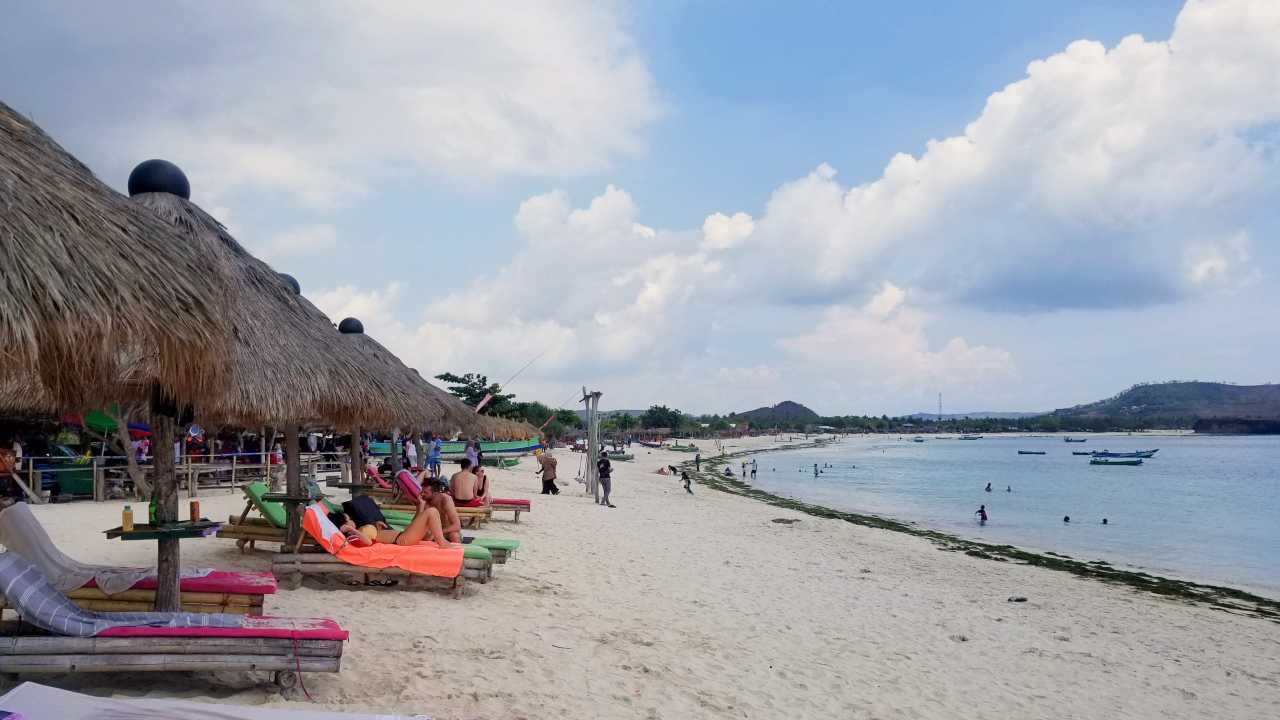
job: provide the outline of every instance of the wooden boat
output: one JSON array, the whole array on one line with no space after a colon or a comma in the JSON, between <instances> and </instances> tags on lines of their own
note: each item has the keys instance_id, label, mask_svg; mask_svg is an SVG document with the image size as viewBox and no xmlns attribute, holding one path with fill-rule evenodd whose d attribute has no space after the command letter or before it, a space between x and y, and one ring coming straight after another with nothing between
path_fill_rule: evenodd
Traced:
<instances>
[{"instance_id":1,"label":"wooden boat","mask_svg":"<svg viewBox=\"0 0 1280 720\"><path fill-rule=\"evenodd\" d=\"M1154 456L1158 451L1158 449L1138 451L1133 452L1115 453L1107 451L1096 451L1091 454L1095 457L1106 458L1126 458L1130 459L1137 458L1143 458L1148 459Z\"/></svg>"},{"instance_id":2,"label":"wooden boat","mask_svg":"<svg viewBox=\"0 0 1280 720\"><path fill-rule=\"evenodd\" d=\"M1078 456L1090 456L1094 453L1087 451L1073 451L1071 455Z\"/></svg>"},{"instance_id":3,"label":"wooden boat","mask_svg":"<svg viewBox=\"0 0 1280 720\"><path fill-rule=\"evenodd\" d=\"M1020 455L1045 455L1047 451L1034 451L1020 450L1016 452Z\"/></svg>"},{"instance_id":4,"label":"wooden boat","mask_svg":"<svg viewBox=\"0 0 1280 720\"><path fill-rule=\"evenodd\" d=\"M1064 437L1064 442L1071 443L1084 443L1088 440L1084 438L1076 438Z\"/></svg>"},{"instance_id":5,"label":"wooden boat","mask_svg":"<svg viewBox=\"0 0 1280 720\"><path fill-rule=\"evenodd\" d=\"M634 459L634 454L618 451L607 451L606 456L613 461L630 461Z\"/></svg>"},{"instance_id":6,"label":"wooden boat","mask_svg":"<svg viewBox=\"0 0 1280 720\"><path fill-rule=\"evenodd\" d=\"M1141 459L1114 459L1093 457L1090 461L1090 465L1106 465L1129 466L1139 466L1145 462Z\"/></svg>"},{"instance_id":7,"label":"wooden boat","mask_svg":"<svg viewBox=\"0 0 1280 720\"><path fill-rule=\"evenodd\" d=\"M977 435L962 435L958 438L961 440L975 440L982 439L983 436Z\"/></svg>"}]
</instances>

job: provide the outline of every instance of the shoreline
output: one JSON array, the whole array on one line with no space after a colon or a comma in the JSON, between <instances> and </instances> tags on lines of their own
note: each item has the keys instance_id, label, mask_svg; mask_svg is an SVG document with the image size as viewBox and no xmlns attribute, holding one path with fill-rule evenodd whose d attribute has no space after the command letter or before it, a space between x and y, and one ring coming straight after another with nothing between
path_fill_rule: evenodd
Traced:
<instances>
[{"instance_id":1,"label":"shoreline","mask_svg":"<svg viewBox=\"0 0 1280 720\"><path fill-rule=\"evenodd\" d=\"M840 520L857 525L920 537L932 541L939 550L957 552L980 559L1029 565L1065 572L1110 584L1122 585L1153 594L1203 604L1225 612L1268 620L1280 625L1280 599L1272 599L1241 589L1156 575L1138 570L1119 569L1106 560L1084 561L1050 551L1033 551L1010 545L988 543L918 526L912 523L872 514L837 510L821 505L779 495L756 488L736 478L730 478L713 472L693 470L693 459L677 464L680 469L689 471L699 483L716 490L819 517ZM818 439L811 442L770 446L756 450L747 449L710 457L706 461L722 461L745 456L818 447L830 444L835 441Z\"/></svg>"}]
</instances>

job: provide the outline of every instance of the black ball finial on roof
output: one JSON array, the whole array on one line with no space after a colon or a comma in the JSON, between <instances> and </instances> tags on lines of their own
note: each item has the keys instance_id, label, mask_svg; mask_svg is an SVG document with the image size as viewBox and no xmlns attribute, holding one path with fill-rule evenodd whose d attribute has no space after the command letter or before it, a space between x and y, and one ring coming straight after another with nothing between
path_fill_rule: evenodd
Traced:
<instances>
[{"instance_id":1,"label":"black ball finial on roof","mask_svg":"<svg viewBox=\"0 0 1280 720\"><path fill-rule=\"evenodd\" d=\"M278 273L279 275L292 290L293 294L300 295L300 285L297 279L291 275L284 273Z\"/></svg>"},{"instance_id":2,"label":"black ball finial on roof","mask_svg":"<svg viewBox=\"0 0 1280 720\"><path fill-rule=\"evenodd\" d=\"M136 166L128 178L128 191L130 196L148 193L168 193L190 200L190 184L182 170L172 163L161 159L149 159Z\"/></svg>"},{"instance_id":3,"label":"black ball finial on roof","mask_svg":"<svg viewBox=\"0 0 1280 720\"><path fill-rule=\"evenodd\" d=\"M361 321L355 318L348 317L342 320L338 326L339 332L346 334L363 334L364 330Z\"/></svg>"}]
</instances>

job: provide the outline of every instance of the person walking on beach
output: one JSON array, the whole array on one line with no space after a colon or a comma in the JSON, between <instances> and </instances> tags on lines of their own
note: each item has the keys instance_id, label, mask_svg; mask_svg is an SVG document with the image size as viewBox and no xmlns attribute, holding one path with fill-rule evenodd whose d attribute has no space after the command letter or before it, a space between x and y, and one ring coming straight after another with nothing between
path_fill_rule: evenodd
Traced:
<instances>
[{"instance_id":1,"label":"person walking on beach","mask_svg":"<svg viewBox=\"0 0 1280 720\"><path fill-rule=\"evenodd\" d=\"M987 523L988 517L987 513L985 509L985 505L980 505L980 507L975 513L978 517L980 527L983 526Z\"/></svg>"},{"instance_id":2,"label":"person walking on beach","mask_svg":"<svg viewBox=\"0 0 1280 720\"><path fill-rule=\"evenodd\" d=\"M819 476L820 471L817 463L814 463L813 470L815 479Z\"/></svg>"},{"instance_id":3,"label":"person walking on beach","mask_svg":"<svg viewBox=\"0 0 1280 720\"><path fill-rule=\"evenodd\" d=\"M536 457L540 467L537 473L542 475L542 494L558 495L559 491L555 481L557 477L557 460L548 452L544 451Z\"/></svg>"},{"instance_id":4,"label":"person walking on beach","mask_svg":"<svg viewBox=\"0 0 1280 720\"><path fill-rule=\"evenodd\" d=\"M691 479L687 472L681 471L681 478L683 482L684 489L686 490L688 494L692 494L691 483ZM1105 525L1105 518L1104 523Z\"/></svg>"},{"instance_id":5,"label":"person walking on beach","mask_svg":"<svg viewBox=\"0 0 1280 720\"><path fill-rule=\"evenodd\" d=\"M470 461L471 468L479 465L478 450L478 443L474 440L468 440L465 447L464 454L465 458Z\"/></svg>"},{"instance_id":6,"label":"person walking on beach","mask_svg":"<svg viewBox=\"0 0 1280 720\"><path fill-rule=\"evenodd\" d=\"M611 508L617 507L610 502L611 478L611 464L606 451L602 451L597 464L597 468L599 481L603 494L600 505L601 504Z\"/></svg>"},{"instance_id":7,"label":"person walking on beach","mask_svg":"<svg viewBox=\"0 0 1280 720\"><path fill-rule=\"evenodd\" d=\"M695 470L700 472L700 466L701 458L700 453L696 453L694 458L695 464Z\"/></svg>"}]
</instances>

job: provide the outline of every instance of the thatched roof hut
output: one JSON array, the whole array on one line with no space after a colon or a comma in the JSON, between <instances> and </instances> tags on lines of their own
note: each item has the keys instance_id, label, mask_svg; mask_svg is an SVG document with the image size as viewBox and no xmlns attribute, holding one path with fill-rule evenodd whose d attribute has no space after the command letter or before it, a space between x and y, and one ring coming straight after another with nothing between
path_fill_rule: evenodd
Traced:
<instances>
[{"instance_id":1,"label":"thatched roof hut","mask_svg":"<svg viewBox=\"0 0 1280 720\"><path fill-rule=\"evenodd\" d=\"M104 184L28 119L0 102L0 268L0 369L36 373L59 408L82 410L109 400L119 391L121 350L146 353L154 376L141 379L158 383L168 396L181 402L197 399L224 380L225 363L220 351L230 332L220 312L225 282L218 269L165 225Z\"/></svg>"},{"instance_id":2,"label":"thatched roof hut","mask_svg":"<svg viewBox=\"0 0 1280 720\"><path fill-rule=\"evenodd\" d=\"M356 318L346 318L339 325L339 329L365 361L365 366L396 381L396 399L400 405L399 414L407 419L397 425L406 429L421 431L430 430L445 434L457 432L490 436L499 434L501 427L493 418L476 414L474 410L449 393L430 384L418 372L407 367L400 359L363 331L363 326Z\"/></svg>"},{"instance_id":3,"label":"thatched roof hut","mask_svg":"<svg viewBox=\"0 0 1280 720\"><path fill-rule=\"evenodd\" d=\"M399 379L366 363L364 357L337 332L327 316L294 290L297 282L283 276L245 250L218 221L190 201L168 192L152 192L135 195L132 200L156 214L214 262L223 265L232 282L225 309L233 319L234 338L228 349L231 362L230 379L223 392L196 406L196 415L208 421L245 426L291 422L342 427L387 427L409 421L397 397Z\"/></svg>"}]
</instances>

